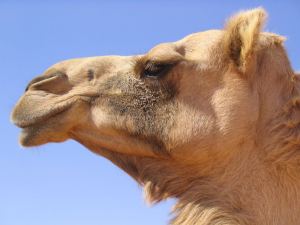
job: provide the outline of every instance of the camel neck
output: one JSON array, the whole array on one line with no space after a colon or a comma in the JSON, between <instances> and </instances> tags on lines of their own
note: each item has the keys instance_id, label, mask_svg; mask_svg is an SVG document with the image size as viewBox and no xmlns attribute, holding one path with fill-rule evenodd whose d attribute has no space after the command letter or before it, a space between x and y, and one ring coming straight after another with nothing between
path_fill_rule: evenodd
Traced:
<instances>
[{"instance_id":1,"label":"camel neck","mask_svg":"<svg viewBox=\"0 0 300 225\"><path fill-rule=\"evenodd\" d=\"M300 224L300 196L298 192L300 188L299 175L300 171L288 171L292 168L280 167L270 167L268 163L263 161L253 154L249 154L248 162L242 162L238 165L235 158L235 165L231 164L223 171L223 174L209 179L194 182L192 187L179 197L178 203L175 209L176 217L173 222L173 225L186 225L190 224L205 225L223 224L250 225L262 224L277 225L285 224L290 225L295 225Z\"/></svg>"}]
</instances>

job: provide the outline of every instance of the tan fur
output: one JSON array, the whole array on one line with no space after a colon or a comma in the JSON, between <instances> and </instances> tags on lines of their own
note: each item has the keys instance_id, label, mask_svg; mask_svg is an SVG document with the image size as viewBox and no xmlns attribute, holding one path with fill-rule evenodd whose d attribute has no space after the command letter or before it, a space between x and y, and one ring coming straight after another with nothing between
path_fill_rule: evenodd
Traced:
<instances>
[{"instance_id":1,"label":"tan fur","mask_svg":"<svg viewBox=\"0 0 300 225\"><path fill-rule=\"evenodd\" d=\"M266 12L262 9L255 9L253 10L239 13L229 20L226 26L227 31L225 37L224 46L227 53L233 60L242 71L245 72L247 66L249 66L245 64L250 61L254 51L255 51L261 28L264 22L266 17Z\"/></svg>"},{"instance_id":2,"label":"tan fur","mask_svg":"<svg viewBox=\"0 0 300 225\"><path fill-rule=\"evenodd\" d=\"M34 146L52 142L60 142L70 138L79 142L91 150L108 159L125 171L144 187L145 197L151 204L172 197L179 201L173 209L175 217L170 224L177 225L300 225L300 111L299 78L291 67L283 45L284 38L276 34L260 32L266 17L265 11L259 8L253 10L242 12L230 18L224 30L212 30L190 35L176 42L160 44L144 55L123 57L119 56L94 57L70 60L58 63L46 71L42 77L34 78L12 112L12 121L23 129L20 140L23 146ZM163 68L158 78L151 77L157 69Z\"/></svg>"}]
</instances>

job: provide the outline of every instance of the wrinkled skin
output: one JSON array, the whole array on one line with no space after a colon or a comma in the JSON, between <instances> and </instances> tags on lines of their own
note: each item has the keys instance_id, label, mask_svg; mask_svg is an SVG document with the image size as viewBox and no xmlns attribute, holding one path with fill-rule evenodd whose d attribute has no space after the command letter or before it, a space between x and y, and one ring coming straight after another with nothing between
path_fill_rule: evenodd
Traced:
<instances>
[{"instance_id":1,"label":"wrinkled skin","mask_svg":"<svg viewBox=\"0 0 300 225\"><path fill-rule=\"evenodd\" d=\"M260 28L266 15L259 9L237 15L230 20L225 30L213 30L190 35L176 42L161 44L152 48L147 54L136 56L106 56L67 60L54 65L32 81L12 112L12 121L23 130L19 139L23 146L34 146L73 139L81 143L91 150L107 158L124 170L146 188L146 195L150 201L159 201L168 197L175 197L179 198L178 215L173 224L299 224L299 204L288 213L279 210L275 216L262 213L281 206L269 199L270 193L281 193L283 191L267 189L274 186L270 178L266 179L267 167L273 172L272 166L261 163L270 160L274 155L263 154L271 146L282 146L279 141L283 134L273 135L273 122L279 124L283 123L282 109L296 94L296 81L282 45L282 38L274 34L260 33ZM268 204L260 204L258 199L267 199ZM289 201L286 196L282 196L284 204ZM262 195L252 190L262 190ZM270 140L269 135L279 138ZM264 183L260 180L269 180Z\"/></svg>"}]
</instances>

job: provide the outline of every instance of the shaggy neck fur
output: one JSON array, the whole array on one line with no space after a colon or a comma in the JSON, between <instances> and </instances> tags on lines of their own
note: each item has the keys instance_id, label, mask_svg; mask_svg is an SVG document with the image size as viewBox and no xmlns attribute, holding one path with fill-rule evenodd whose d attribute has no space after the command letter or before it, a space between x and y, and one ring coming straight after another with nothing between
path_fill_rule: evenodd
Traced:
<instances>
[{"instance_id":1,"label":"shaggy neck fur","mask_svg":"<svg viewBox=\"0 0 300 225\"><path fill-rule=\"evenodd\" d=\"M296 171L291 172L287 167L278 167L274 164L271 170L267 165L270 162L265 162L257 152L262 150L255 147L255 143L244 144L239 150L238 154L231 158L218 162L219 168L213 170L205 165L185 165L175 160L165 160L148 157L140 157L130 156L98 148L96 143L94 144L82 140L81 143L106 157L133 177L145 188L145 197L150 202L158 202L169 197L174 197L179 201L174 209L175 217L171 223L175 225L208 225L231 224L229 225L276 224L299 224L299 218L296 218L300 212L296 212L300 207L300 197L297 193L300 187L299 182L299 176Z\"/></svg>"}]
</instances>

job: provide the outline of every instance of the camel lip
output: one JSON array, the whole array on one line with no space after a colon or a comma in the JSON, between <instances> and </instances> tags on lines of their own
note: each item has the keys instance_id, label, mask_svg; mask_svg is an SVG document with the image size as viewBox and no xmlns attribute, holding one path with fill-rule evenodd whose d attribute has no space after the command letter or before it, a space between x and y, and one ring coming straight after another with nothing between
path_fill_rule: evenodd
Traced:
<instances>
[{"instance_id":1,"label":"camel lip","mask_svg":"<svg viewBox=\"0 0 300 225\"><path fill-rule=\"evenodd\" d=\"M11 122L15 125L20 128L24 128L31 127L49 119L59 114L63 113L72 107L74 101L79 100L86 102L90 102L90 99L99 97L99 95L76 95L64 101L67 104L56 106L55 106L48 112L41 114L43 115L34 116L34 117L26 115L24 117L24 111L19 112L18 105L12 112L10 118Z\"/></svg>"},{"instance_id":2,"label":"camel lip","mask_svg":"<svg viewBox=\"0 0 300 225\"><path fill-rule=\"evenodd\" d=\"M12 123L18 127L22 129L30 128L39 124L41 124L41 122L49 120L49 119L67 111L71 106L72 105L66 105L68 106L61 108L63 109L57 110L57 109L43 115L39 116L35 118L27 119L29 120L24 119L18 120L17 115L12 114L11 119Z\"/></svg>"},{"instance_id":3,"label":"camel lip","mask_svg":"<svg viewBox=\"0 0 300 225\"><path fill-rule=\"evenodd\" d=\"M34 126L35 125L36 125L40 122L36 122L30 121L32 122L20 121L13 121L14 125L15 125L20 128L23 129L29 128Z\"/></svg>"}]
</instances>

